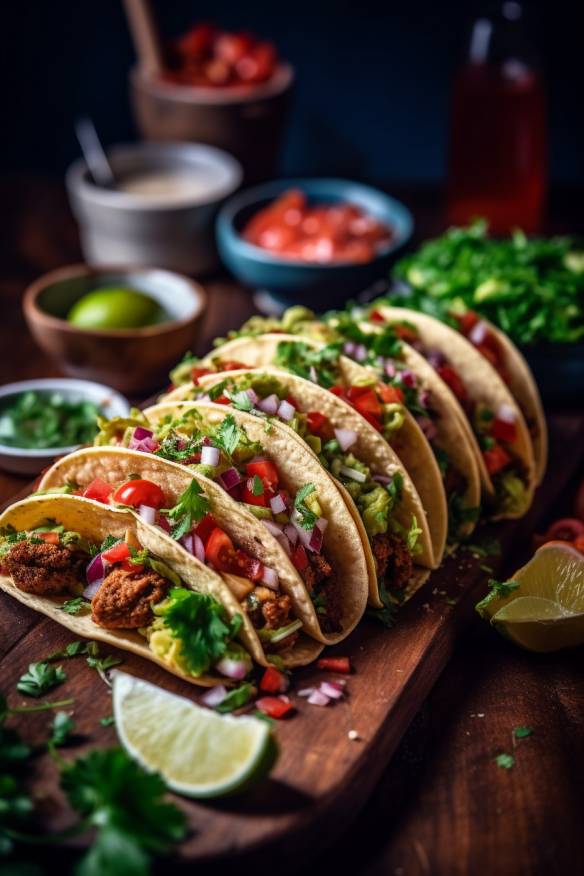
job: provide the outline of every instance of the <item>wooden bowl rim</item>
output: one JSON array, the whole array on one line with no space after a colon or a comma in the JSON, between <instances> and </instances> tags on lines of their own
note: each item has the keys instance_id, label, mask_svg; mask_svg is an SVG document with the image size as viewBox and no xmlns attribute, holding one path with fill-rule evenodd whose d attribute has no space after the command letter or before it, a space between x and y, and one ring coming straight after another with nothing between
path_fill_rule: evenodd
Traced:
<instances>
[{"instance_id":1,"label":"wooden bowl rim","mask_svg":"<svg viewBox=\"0 0 584 876\"><path fill-rule=\"evenodd\" d=\"M25 291L23 298L23 309L27 320L67 334L93 338L129 340L142 339L169 335L179 330L195 324L202 316L207 306L207 292L200 283L183 274L156 267L117 265L105 266L94 266L78 263L49 271L31 283ZM39 296L49 285L77 277L99 277L110 273L117 274L130 273L145 274L153 272L163 273L180 279L189 286L197 303L194 314L182 319L169 320L155 325L132 329L85 329L74 325L41 309L38 303Z\"/></svg>"}]
</instances>

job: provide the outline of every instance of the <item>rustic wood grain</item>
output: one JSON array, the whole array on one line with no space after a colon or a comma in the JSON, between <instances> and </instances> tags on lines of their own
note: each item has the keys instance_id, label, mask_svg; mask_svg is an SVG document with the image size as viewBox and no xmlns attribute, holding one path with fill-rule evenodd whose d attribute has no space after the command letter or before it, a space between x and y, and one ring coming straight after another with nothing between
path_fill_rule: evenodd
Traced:
<instances>
[{"instance_id":1,"label":"rustic wood grain","mask_svg":"<svg viewBox=\"0 0 584 876\"><path fill-rule=\"evenodd\" d=\"M301 702L302 714L278 727L286 751L273 780L248 798L207 806L189 805L194 831L172 870L193 870L186 855L197 855L197 869L210 872L297 870L299 858L306 876L326 871L416 876L424 874L562 874L582 872L583 688L581 653L529 656L507 644L473 616L474 595L451 608L437 590L457 588L447 569L445 587L434 584L421 596L405 610L393 634L367 624L351 642L358 674L351 678L349 703L322 712ZM77 235L61 189L46 180L30 178L0 181L6 222L0 237L1 274L0 381L56 373L27 336L18 304L25 285L44 271L79 259ZM0 595L0 659L3 690L30 662L68 639L67 632ZM95 719L111 711L108 691L80 660L67 663L68 681L60 690L75 697L81 745L109 745L115 741L114 729L95 726ZM203 353L210 339L252 313L251 298L221 278L209 284L210 309L193 349ZM67 823L52 764L40 759L32 784L48 823ZM420 237L441 230L440 208L435 191L408 189L395 192L414 208ZM578 417L556 418L557 453L574 464L583 441ZM399 719L368 743L348 743L343 733L351 722L369 738L369 717L390 706L398 711ZM514 771L498 770L491 757L510 746L509 728L520 725L534 726L534 736L520 744ZM576 193L556 199L552 230L577 230L579 199ZM180 683L148 664L128 659L124 667L179 689ZM531 519L517 530L502 558L507 571L512 571L514 548L526 546ZM395 654L403 635L409 640L403 654L415 661L431 638L427 659L405 674ZM348 790L338 806L330 805L335 788L330 776L346 769ZM21 488L26 481L0 473L0 502ZM48 716L28 718L24 731L30 739L44 737ZM564 487L563 477L554 477L536 511L541 513ZM367 654L379 636L385 640L376 648L386 661L382 669L369 669ZM319 743L307 748L303 726L318 727ZM417 709L417 715L385 772L383 766ZM354 826L347 827L382 773L382 777ZM423 706L419 707L454 650L454 658ZM322 799L328 817L323 820L314 795L331 788ZM235 864L228 852L246 847L250 853ZM312 786L307 779L316 759L319 772ZM301 833L280 834L295 823ZM220 862L208 856L218 848L223 856ZM456 644L459 629L470 632ZM295 783L281 779L291 774Z\"/></svg>"}]
</instances>

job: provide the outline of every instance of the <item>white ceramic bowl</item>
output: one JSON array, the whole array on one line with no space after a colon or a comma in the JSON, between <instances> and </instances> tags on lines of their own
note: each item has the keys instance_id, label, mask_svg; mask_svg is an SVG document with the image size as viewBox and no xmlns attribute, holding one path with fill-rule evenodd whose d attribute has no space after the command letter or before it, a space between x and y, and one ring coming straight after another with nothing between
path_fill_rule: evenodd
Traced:
<instances>
[{"instance_id":1,"label":"white ceramic bowl","mask_svg":"<svg viewBox=\"0 0 584 876\"><path fill-rule=\"evenodd\" d=\"M35 379L7 384L0 388L0 408L3 408L8 399L30 390L43 393L57 392L70 402L90 401L96 404L108 418L127 415L131 407L124 397L107 386L85 380L50 378L48 379ZM77 445L43 449L27 449L7 446L0 443L0 467L15 474L34 475L53 462L56 457L64 455L76 449Z\"/></svg>"}]
</instances>

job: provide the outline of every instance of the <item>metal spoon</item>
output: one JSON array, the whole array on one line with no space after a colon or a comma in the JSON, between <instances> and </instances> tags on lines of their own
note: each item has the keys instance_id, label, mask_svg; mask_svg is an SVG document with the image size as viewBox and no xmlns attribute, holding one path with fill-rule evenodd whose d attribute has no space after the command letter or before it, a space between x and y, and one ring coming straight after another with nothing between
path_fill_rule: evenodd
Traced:
<instances>
[{"instance_id":1,"label":"metal spoon","mask_svg":"<svg viewBox=\"0 0 584 876\"><path fill-rule=\"evenodd\" d=\"M104 188L116 188L116 180L110 164L99 138L95 127L91 119L87 115L76 119L74 127L77 138L81 147L82 152L95 184Z\"/></svg>"}]
</instances>

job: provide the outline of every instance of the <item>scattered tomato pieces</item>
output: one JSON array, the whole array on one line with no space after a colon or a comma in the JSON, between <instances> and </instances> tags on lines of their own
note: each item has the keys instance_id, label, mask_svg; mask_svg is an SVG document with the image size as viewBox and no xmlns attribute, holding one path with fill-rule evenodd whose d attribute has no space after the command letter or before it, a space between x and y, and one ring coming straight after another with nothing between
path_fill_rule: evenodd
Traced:
<instances>
[{"instance_id":1,"label":"scattered tomato pieces","mask_svg":"<svg viewBox=\"0 0 584 876\"><path fill-rule=\"evenodd\" d=\"M281 719L294 710L294 707L287 697L275 697L267 696L257 700L255 705L259 710L270 718Z\"/></svg>"},{"instance_id":2,"label":"scattered tomato pieces","mask_svg":"<svg viewBox=\"0 0 584 876\"><path fill-rule=\"evenodd\" d=\"M350 657L326 657L318 659L316 664L318 668L326 671L335 672L343 674L350 674L351 672Z\"/></svg>"},{"instance_id":3,"label":"scattered tomato pieces","mask_svg":"<svg viewBox=\"0 0 584 876\"><path fill-rule=\"evenodd\" d=\"M269 693L285 693L289 686L289 679L285 674L274 667L270 665L265 671L259 683L259 687L262 692Z\"/></svg>"}]
</instances>

